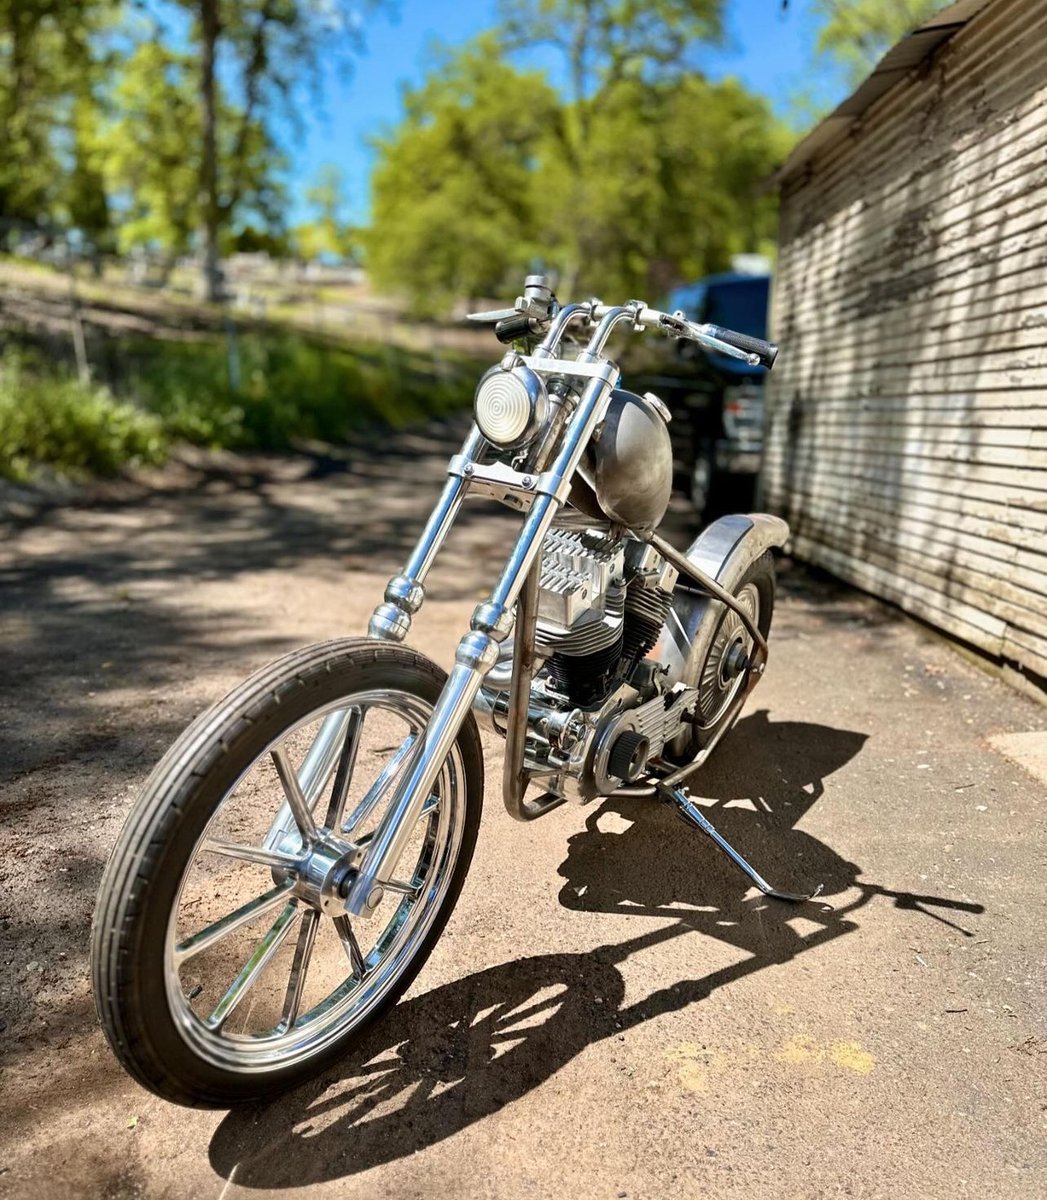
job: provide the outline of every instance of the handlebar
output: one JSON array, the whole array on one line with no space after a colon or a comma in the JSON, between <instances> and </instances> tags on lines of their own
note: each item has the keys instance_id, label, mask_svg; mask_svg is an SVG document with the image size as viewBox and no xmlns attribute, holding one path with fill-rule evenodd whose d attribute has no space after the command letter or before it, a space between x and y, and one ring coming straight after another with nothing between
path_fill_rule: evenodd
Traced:
<instances>
[{"instance_id":1,"label":"handlebar","mask_svg":"<svg viewBox=\"0 0 1047 1200\"><path fill-rule=\"evenodd\" d=\"M606 305L594 300L584 305L572 306L592 325L611 315L631 319L634 330L641 331L648 326L657 327L668 336L694 341L707 350L745 361L752 366L773 367L778 353L778 344L711 324L698 324L687 319L683 312L667 313L648 307L638 300L621 307ZM508 344L525 337L545 332L551 322L515 309L503 309L489 312L470 314L468 319L480 322L494 323L496 336L500 342Z\"/></svg>"},{"instance_id":2,"label":"handlebar","mask_svg":"<svg viewBox=\"0 0 1047 1200\"><path fill-rule=\"evenodd\" d=\"M779 348L777 344L749 335L738 333L716 325L707 325L706 328L712 338L725 343L745 352L757 355L762 366L771 369L775 362Z\"/></svg>"},{"instance_id":3,"label":"handlebar","mask_svg":"<svg viewBox=\"0 0 1047 1200\"><path fill-rule=\"evenodd\" d=\"M495 334L498 340L504 344L510 344L521 338L541 331L534 327L537 323L535 319L526 314L514 312L511 316L504 317L495 323Z\"/></svg>"}]
</instances>

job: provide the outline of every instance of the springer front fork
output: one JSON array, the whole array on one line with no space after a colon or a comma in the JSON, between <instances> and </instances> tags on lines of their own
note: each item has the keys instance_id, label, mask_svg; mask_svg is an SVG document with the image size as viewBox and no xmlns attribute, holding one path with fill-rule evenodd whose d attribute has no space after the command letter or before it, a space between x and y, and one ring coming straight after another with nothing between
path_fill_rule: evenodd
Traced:
<instances>
[{"instance_id":1,"label":"springer front fork","mask_svg":"<svg viewBox=\"0 0 1047 1200\"><path fill-rule=\"evenodd\" d=\"M476 489L483 494L510 495L527 512L521 531L491 595L474 609L469 630L460 641L450 676L401 774L384 817L358 865L345 898L348 912L369 917L379 904L411 832L486 675L498 659L498 646L513 629L518 599L532 577L520 609L533 624L535 573L543 540L569 492L572 479L620 376L617 366L600 358L600 352L615 323L635 317L631 307L614 310L600 322L587 351L576 360L559 360L554 352L569 321L586 317L589 306L569 306L561 311L544 342L524 363L541 374L571 377L584 385L573 413L567 412L568 398L561 402L526 474L499 463L484 464L485 441L475 425L449 467L449 480L402 574L393 577L369 624L369 636L402 642L423 600L425 578L469 490ZM506 770L523 790L522 739L526 730L511 718ZM525 672L533 629L526 629L517 638L517 656ZM530 678L514 680L512 694L529 691ZM520 816L539 815L521 808Z\"/></svg>"}]
</instances>

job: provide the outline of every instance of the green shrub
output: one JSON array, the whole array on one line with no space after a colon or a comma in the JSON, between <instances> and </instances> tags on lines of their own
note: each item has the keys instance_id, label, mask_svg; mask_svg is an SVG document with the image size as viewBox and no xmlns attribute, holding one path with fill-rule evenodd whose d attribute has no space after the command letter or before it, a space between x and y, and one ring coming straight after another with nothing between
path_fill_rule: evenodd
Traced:
<instances>
[{"instance_id":1,"label":"green shrub","mask_svg":"<svg viewBox=\"0 0 1047 1200\"><path fill-rule=\"evenodd\" d=\"M443 352L440 357L387 344L340 344L286 329L255 329L229 337L216 331L195 338L127 337L108 339L98 360L99 373L111 377L116 394L102 386L82 386L72 374L25 349L0 356L0 475L23 479L40 463L69 474L111 475L124 466L160 461L169 442L183 441L214 448L284 450L303 440L337 442L364 426L400 427L468 405L481 365L467 355Z\"/></svg>"},{"instance_id":2,"label":"green shrub","mask_svg":"<svg viewBox=\"0 0 1047 1200\"><path fill-rule=\"evenodd\" d=\"M82 384L74 376L44 368L40 362L13 350L0 357L0 475L14 479L27 479L38 465L47 465L61 473L75 475L112 475L125 466L155 463L163 460L166 442L162 421L130 404L115 399L106 388Z\"/></svg>"},{"instance_id":3,"label":"green shrub","mask_svg":"<svg viewBox=\"0 0 1047 1200\"><path fill-rule=\"evenodd\" d=\"M142 338L121 348L126 389L142 407L159 416L170 436L217 447L284 450L301 440L340 441L366 424L399 427L467 405L480 366L465 355L443 355L437 365L430 355L387 345L336 345L292 331L271 330L240 333L232 344L223 336L182 342Z\"/></svg>"}]
</instances>

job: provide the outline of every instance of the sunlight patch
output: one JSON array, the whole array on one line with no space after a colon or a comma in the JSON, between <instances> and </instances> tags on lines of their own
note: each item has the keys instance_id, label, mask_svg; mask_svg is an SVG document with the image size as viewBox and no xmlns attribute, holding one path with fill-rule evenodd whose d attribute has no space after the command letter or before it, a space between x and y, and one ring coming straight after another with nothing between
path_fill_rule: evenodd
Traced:
<instances>
[{"instance_id":1,"label":"sunlight patch","mask_svg":"<svg viewBox=\"0 0 1047 1200\"><path fill-rule=\"evenodd\" d=\"M1000 753L1023 768L1041 783L1047 784L1047 732L1017 732L993 736L988 739L990 745Z\"/></svg>"},{"instance_id":2,"label":"sunlight patch","mask_svg":"<svg viewBox=\"0 0 1047 1200\"><path fill-rule=\"evenodd\" d=\"M624 817L620 814L612 811L608 811L599 815L596 821L596 826L600 833L622 834L628 831L636 823Z\"/></svg>"}]
</instances>

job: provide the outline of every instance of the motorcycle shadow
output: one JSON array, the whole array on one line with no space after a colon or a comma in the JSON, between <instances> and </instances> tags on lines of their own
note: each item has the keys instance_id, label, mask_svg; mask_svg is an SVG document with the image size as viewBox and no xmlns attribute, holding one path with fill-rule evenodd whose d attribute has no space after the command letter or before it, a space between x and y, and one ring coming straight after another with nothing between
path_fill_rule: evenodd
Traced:
<instances>
[{"instance_id":1,"label":"motorcycle shadow","mask_svg":"<svg viewBox=\"0 0 1047 1200\"><path fill-rule=\"evenodd\" d=\"M902 908L921 909L924 904L982 912L981 906L901 893L858 882L858 868L794 826L821 792L821 781L859 751L866 736L821 726L768 722L764 712L743 720L723 747L724 763L703 773L700 791L721 800L712 817L727 836L737 838L771 874L771 865L823 881L827 895L858 888L857 897L834 907L820 899L799 907L752 895L745 882L707 840L693 834L662 805L634 800L605 800L570 841L560 902L571 909L666 917L667 923L621 942L583 953L537 955L495 965L400 1003L334 1071L268 1104L230 1112L213 1134L209 1156L215 1171L245 1188L297 1187L342 1178L417 1152L498 1111L543 1083L589 1045L699 1001L721 987L858 928L851 915L875 895L890 896ZM697 979L685 979L627 1006L621 964L637 952L697 931L748 951L747 958ZM805 916L806 937L786 922L797 914ZM732 802L755 797L759 815Z\"/></svg>"}]
</instances>

